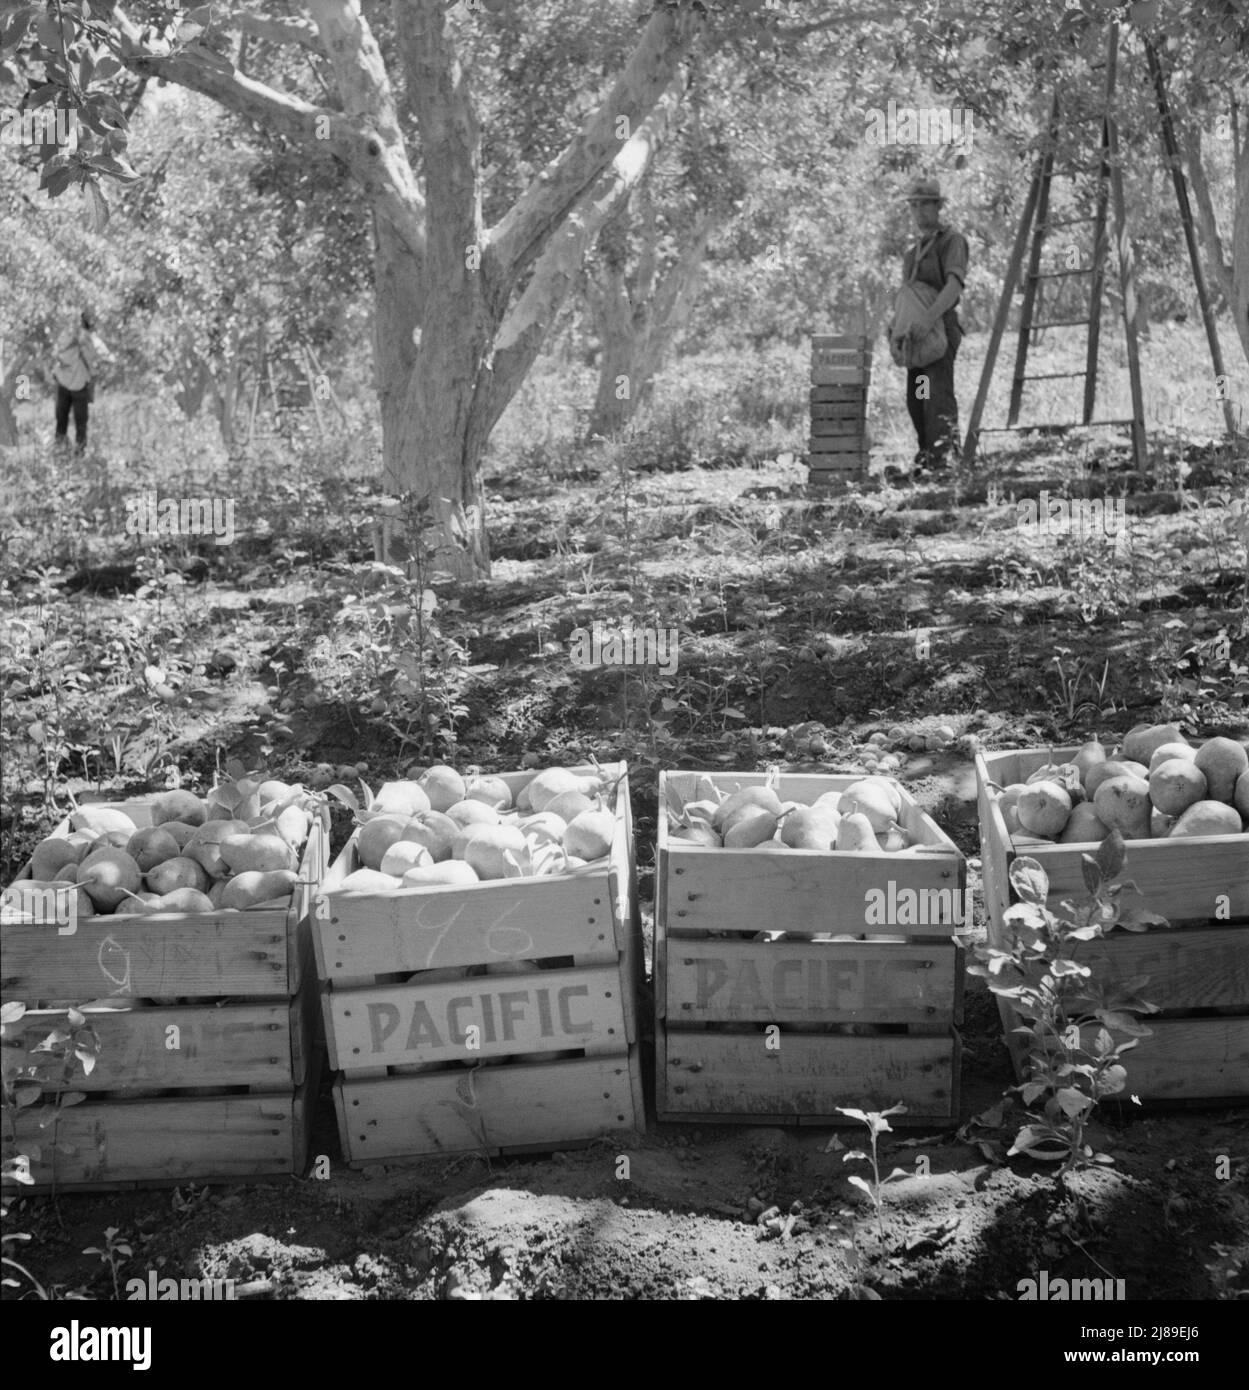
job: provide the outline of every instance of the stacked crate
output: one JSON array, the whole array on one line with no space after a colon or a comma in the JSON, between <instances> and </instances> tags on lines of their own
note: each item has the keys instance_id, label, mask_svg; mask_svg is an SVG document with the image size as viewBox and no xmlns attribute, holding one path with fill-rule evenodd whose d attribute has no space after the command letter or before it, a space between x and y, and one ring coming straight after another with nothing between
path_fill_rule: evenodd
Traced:
<instances>
[{"instance_id":1,"label":"stacked crate","mask_svg":"<svg viewBox=\"0 0 1249 1390\"><path fill-rule=\"evenodd\" d=\"M815 335L812 340L810 407L811 422L808 454L809 484L838 490L852 482L861 483L867 480L868 456L866 408L872 358L866 335Z\"/></svg>"},{"instance_id":2,"label":"stacked crate","mask_svg":"<svg viewBox=\"0 0 1249 1390\"><path fill-rule=\"evenodd\" d=\"M1144 978L1134 991L1161 1011L1139 1021L1151 1031L1125 1058L1129 1094L1145 1104L1219 1100L1244 1104L1249 1097L1249 837L1232 834L1127 842L1122 881L1136 884L1140 896L1128 889L1125 902L1165 917L1170 925L1141 932L1118 931L1086 943L1080 957L1101 985ZM1011 862L1021 854L1037 861L1047 874L1050 904L1086 897L1081 858L1095 850L1093 844L1029 844L1017 853L992 787L1024 781L1043 764L1069 762L1077 748L989 752L976 756L984 890L990 946L1011 949L1011 925L1005 913L1018 900L1009 877ZM1009 1000L999 998L999 1009L1016 1073L1023 1080L1027 1069L1027 1044L1014 1030L1022 1020Z\"/></svg>"},{"instance_id":3,"label":"stacked crate","mask_svg":"<svg viewBox=\"0 0 1249 1390\"><path fill-rule=\"evenodd\" d=\"M847 1123L837 1107L882 1109L902 1101L909 1111L898 1123L932 1127L957 1123L964 950L953 936L966 916L963 855L901 786L902 823L919 848L906 852L828 852L780 847L724 848L703 846L670 835L665 811L704 797L708 781L721 793L766 783L764 773L661 772L655 943L656 1047L656 1112L661 1121L833 1125ZM810 805L823 793L843 790L859 779L851 776L781 775L776 791L781 800ZM897 911L896 904L923 904L919 913ZM867 910L872 901L885 904L883 912Z\"/></svg>"},{"instance_id":4,"label":"stacked crate","mask_svg":"<svg viewBox=\"0 0 1249 1390\"><path fill-rule=\"evenodd\" d=\"M100 915L58 926L3 913L4 1070L18 1092L5 1148L30 1155L31 1191L115 1189L299 1174L305 1169L319 1074L320 1020L309 916L312 895L327 865L327 834L323 817L313 822L290 905L241 911ZM99 1052L89 1074L78 1057L67 1068L60 1056L81 1039ZM142 827L151 824L151 801L109 803ZM52 834L69 834L67 819Z\"/></svg>"},{"instance_id":5,"label":"stacked crate","mask_svg":"<svg viewBox=\"0 0 1249 1390\"><path fill-rule=\"evenodd\" d=\"M469 886L405 888L381 892L341 892L340 884L360 863L354 834L324 880L314 915L318 967L324 984L323 1006L343 1153L351 1167L458 1151L487 1155L562 1148L610 1134L629 1134L645 1127L636 1012L643 962L627 776L621 763L603 768L616 780L614 840L606 859L563 874L486 881ZM501 773L514 796L536 773Z\"/></svg>"}]
</instances>

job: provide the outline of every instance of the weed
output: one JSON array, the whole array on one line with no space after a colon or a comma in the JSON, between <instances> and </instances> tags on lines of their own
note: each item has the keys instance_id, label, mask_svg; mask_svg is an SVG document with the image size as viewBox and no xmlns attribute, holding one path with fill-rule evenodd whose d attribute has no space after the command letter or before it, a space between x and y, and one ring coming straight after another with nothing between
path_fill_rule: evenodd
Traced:
<instances>
[{"instance_id":1,"label":"weed","mask_svg":"<svg viewBox=\"0 0 1249 1390\"><path fill-rule=\"evenodd\" d=\"M83 1251L83 1255L96 1255L108 1268L112 1280L115 1299L121 1302L120 1281L120 1271L126 1260L131 1259L133 1252L131 1246L118 1238L120 1233L117 1227L108 1227L104 1232L104 1245L87 1247Z\"/></svg>"},{"instance_id":2,"label":"weed","mask_svg":"<svg viewBox=\"0 0 1249 1390\"><path fill-rule=\"evenodd\" d=\"M861 1122L868 1128L870 1153L859 1150L850 1150L843 1154L842 1161L870 1162L872 1170L871 1182L857 1173L847 1179L854 1186L866 1193L872 1203L877 1219L878 1232L883 1238L883 1189L888 1183L910 1176L905 1170L896 1167L882 1180L880 1173L878 1146L879 1134L893 1131L886 1117L906 1113L906 1105L898 1104L882 1112L866 1111L854 1108L836 1107L839 1113Z\"/></svg>"},{"instance_id":3,"label":"weed","mask_svg":"<svg viewBox=\"0 0 1249 1390\"><path fill-rule=\"evenodd\" d=\"M1037 860L1024 856L1012 862L1009 879L1020 901L1005 911L1010 949L979 945L970 972L986 979L992 992L1010 1001L1024 1021L1015 1031L1027 1039L1029 1076L1015 1088L1028 1114L1008 1153L1061 1164L1059 1179L1087 1163L1112 1163L1110 1156L1094 1153L1085 1136L1093 1113L1101 1100L1124 1091L1127 1080L1121 1057L1149 1033L1133 1016L1159 1011L1136 993L1149 979L1145 976L1104 985L1078 957L1080 945L1101 938L1118 926L1135 932L1166 925L1165 919L1145 911L1121 906L1122 889L1136 884L1109 882L1121 872L1125 856L1122 834L1113 830L1093 855L1082 854L1082 870L1090 901L1078 906L1064 900L1055 913L1046 906L1049 887L1045 872ZM1129 1036L1116 1044L1110 1029Z\"/></svg>"}]
</instances>

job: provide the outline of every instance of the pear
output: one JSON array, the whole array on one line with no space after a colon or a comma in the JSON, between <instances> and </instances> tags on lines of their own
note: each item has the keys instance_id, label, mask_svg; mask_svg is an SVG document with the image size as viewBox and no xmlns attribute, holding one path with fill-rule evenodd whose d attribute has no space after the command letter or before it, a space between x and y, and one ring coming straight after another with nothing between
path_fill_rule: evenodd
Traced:
<instances>
[{"instance_id":1,"label":"pear","mask_svg":"<svg viewBox=\"0 0 1249 1390\"><path fill-rule=\"evenodd\" d=\"M909 839L906 832L901 825L896 824L883 834L877 834L876 838L879 848L884 851L894 853L899 852L907 848L909 844Z\"/></svg>"},{"instance_id":2,"label":"pear","mask_svg":"<svg viewBox=\"0 0 1249 1390\"><path fill-rule=\"evenodd\" d=\"M1105 751L1098 739L1093 737L1082 745L1073 756L1071 760L1078 771L1083 784L1091 768L1108 760Z\"/></svg>"},{"instance_id":3,"label":"pear","mask_svg":"<svg viewBox=\"0 0 1249 1390\"><path fill-rule=\"evenodd\" d=\"M426 770L419 778L417 783L425 794L429 804L427 809L445 813L448 808L465 799L465 781L456 770L444 765L436 765Z\"/></svg>"},{"instance_id":4,"label":"pear","mask_svg":"<svg viewBox=\"0 0 1249 1390\"><path fill-rule=\"evenodd\" d=\"M1150 821L1150 838L1166 838L1175 824L1176 817L1165 814L1155 808L1151 810Z\"/></svg>"},{"instance_id":5,"label":"pear","mask_svg":"<svg viewBox=\"0 0 1249 1390\"><path fill-rule=\"evenodd\" d=\"M0 893L0 919L6 923L28 922L34 925L58 926L94 916L96 911L93 901L84 890L71 882L63 880L19 879Z\"/></svg>"},{"instance_id":6,"label":"pear","mask_svg":"<svg viewBox=\"0 0 1249 1390\"><path fill-rule=\"evenodd\" d=\"M474 869L465 862L449 859L442 862L422 865L410 869L403 874L402 887L467 886L480 882Z\"/></svg>"},{"instance_id":7,"label":"pear","mask_svg":"<svg viewBox=\"0 0 1249 1390\"><path fill-rule=\"evenodd\" d=\"M1109 832L1106 826L1097 815L1092 804L1086 801L1075 806L1068 821L1058 838L1060 843L1066 844L1081 843L1101 843Z\"/></svg>"},{"instance_id":8,"label":"pear","mask_svg":"<svg viewBox=\"0 0 1249 1390\"><path fill-rule=\"evenodd\" d=\"M52 836L40 841L33 852L30 865L32 879L39 881L49 881L57 879L58 873L70 865L77 866L90 851L91 843L86 841L75 843L63 836Z\"/></svg>"},{"instance_id":9,"label":"pear","mask_svg":"<svg viewBox=\"0 0 1249 1390\"><path fill-rule=\"evenodd\" d=\"M1097 814L1104 824L1113 829L1118 829L1125 839L1149 839L1151 807L1148 782L1137 776L1124 775L1112 778L1100 784L1094 797L1094 804Z\"/></svg>"},{"instance_id":10,"label":"pear","mask_svg":"<svg viewBox=\"0 0 1249 1390\"><path fill-rule=\"evenodd\" d=\"M474 777L467 783L464 799L481 801L499 811L505 811L511 809L513 805L512 793L506 782L495 776Z\"/></svg>"},{"instance_id":11,"label":"pear","mask_svg":"<svg viewBox=\"0 0 1249 1390\"><path fill-rule=\"evenodd\" d=\"M1023 830L1029 834L1048 838L1059 835L1065 826L1072 812L1072 800L1066 788L1058 782L1042 781L1028 786L1020 796L1017 805L1019 822Z\"/></svg>"},{"instance_id":12,"label":"pear","mask_svg":"<svg viewBox=\"0 0 1249 1390\"><path fill-rule=\"evenodd\" d=\"M695 800L685 804L683 808L683 814L687 821L700 820L705 821L709 826L713 821L720 802L712 800Z\"/></svg>"},{"instance_id":13,"label":"pear","mask_svg":"<svg viewBox=\"0 0 1249 1390\"><path fill-rule=\"evenodd\" d=\"M148 908L149 912L169 912L202 913L216 910L216 904L204 893L189 887L182 887L160 896Z\"/></svg>"},{"instance_id":14,"label":"pear","mask_svg":"<svg viewBox=\"0 0 1249 1390\"><path fill-rule=\"evenodd\" d=\"M717 808L712 818L712 827L722 833L729 819L741 808L752 805L771 812L775 816L782 814L782 805L775 791L768 786L751 786L734 792L724 799Z\"/></svg>"},{"instance_id":15,"label":"pear","mask_svg":"<svg viewBox=\"0 0 1249 1390\"><path fill-rule=\"evenodd\" d=\"M1195 764L1205 776L1207 784L1207 797L1212 800L1231 804L1237 781L1249 768L1249 755L1243 745L1226 737L1215 737L1204 742L1196 754Z\"/></svg>"},{"instance_id":16,"label":"pear","mask_svg":"<svg viewBox=\"0 0 1249 1390\"><path fill-rule=\"evenodd\" d=\"M879 782L862 779L844 790L839 801L839 811L844 818L858 814L865 816L871 825L874 833L885 833L897 820L901 810L900 799L893 788Z\"/></svg>"},{"instance_id":17,"label":"pear","mask_svg":"<svg viewBox=\"0 0 1249 1390\"><path fill-rule=\"evenodd\" d=\"M531 871L529 848L522 833L514 826L499 824L472 827L461 858L473 868L482 881L527 876Z\"/></svg>"},{"instance_id":18,"label":"pear","mask_svg":"<svg viewBox=\"0 0 1249 1390\"><path fill-rule=\"evenodd\" d=\"M777 814L761 806L746 808L726 826L723 842L725 848L755 848L772 839L777 827Z\"/></svg>"},{"instance_id":19,"label":"pear","mask_svg":"<svg viewBox=\"0 0 1249 1390\"><path fill-rule=\"evenodd\" d=\"M219 850L222 860L233 875L248 871L263 872L296 868L296 853L281 836L251 833L246 835L237 834L224 837L219 843Z\"/></svg>"},{"instance_id":20,"label":"pear","mask_svg":"<svg viewBox=\"0 0 1249 1390\"><path fill-rule=\"evenodd\" d=\"M1233 794L1233 804L1245 821L1249 823L1249 772L1244 772L1238 777Z\"/></svg>"},{"instance_id":21,"label":"pear","mask_svg":"<svg viewBox=\"0 0 1249 1390\"><path fill-rule=\"evenodd\" d=\"M402 840L425 846L434 862L442 862L450 859L455 838L461 828L449 816L431 809L404 823Z\"/></svg>"},{"instance_id":22,"label":"pear","mask_svg":"<svg viewBox=\"0 0 1249 1390\"><path fill-rule=\"evenodd\" d=\"M527 838L538 844L554 842L561 845L569 822L549 809L546 812L536 813L518 822L518 827Z\"/></svg>"},{"instance_id":23,"label":"pear","mask_svg":"<svg viewBox=\"0 0 1249 1390\"><path fill-rule=\"evenodd\" d=\"M407 840L399 840L389 847L382 858L379 871L386 874L402 878L409 870L432 865L434 861L428 849L423 845Z\"/></svg>"},{"instance_id":24,"label":"pear","mask_svg":"<svg viewBox=\"0 0 1249 1390\"><path fill-rule=\"evenodd\" d=\"M596 808L596 802L582 792L575 790L569 790L561 793L549 800L539 814L554 814L566 822L570 822L583 812Z\"/></svg>"},{"instance_id":25,"label":"pear","mask_svg":"<svg viewBox=\"0 0 1249 1390\"><path fill-rule=\"evenodd\" d=\"M562 839L563 848L569 853L590 862L603 857L610 852L616 829L616 821L612 813L604 810L589 810L581 813L568 823Z\"/></svg>"},{"instance_id":26,"label":"pear","mask_svg":"<svg viewBox=\"0 0 1249 1390\"><path fill-rule=\"evenodd\" d=\"M678 827L670 832L670 839L704 846L713 848L722 846L723 842L720 836L708 823L696 822L691 825Z\"/></svg>"},{"instance_id":27,"label":"pear","mask_svg":"<svg viewBox=\"0 0 1249 1390\"><path fill-rule=\"evenodd\" d=\"M137 827L130 815L113 808L97 806L86 806L73 813L70 818L71 825L75 830L87 828L94 830L100 835L105 835L111 832L122 832L132 835Z\"/></svg>"},{"instance_id":28,"label":"pear","mask_svg":"<svg viewBox=\"0 0 1249 1390\"><path fill-rule=\"evenodd\" d=\"M134 859L122 849L112 846L94 850L86 856L78 866L77 882L88 894L96 908L101 911L113 911L128 893L136 893L142 885L142 873Z\"/></svg>"},{"instance_id":29,"label":"pear","mask_svg":"<svg viewBox=\"0 0 1249 1390\"><path fill-rule=\"evenodd\" d=\"M154 800L151 810L151 822L153 826L161 826L169 822L179 822L195 826L202 825L207 818L206 808L202 799L186 790L174 790L163 793Z\"/></svg>"},{"instance_id":30,"label":"pear","mask_svg":"<svg viewBox=\"0 0 1249 1390\"><path fill-rule=\"evenodd\" d=\"M864 812L852 812L843 815L838 830L835 850L846 852L878 852L879 848L873 823Z\"/></svg>"},{"instance_id":31,"label":"pear","mask_svg":"<svg viewBox=\"0 0 1249 1390\"><path fill-rule=\"evenodd\" d=\"M461 828L474 824L499 824L501 819L498 811L483 802L474 800L461 800L447 808L445 813L450 820Z\"/></svg>"},{"instance_id":32,"label":"pear","mask_svg":"<svg viewBox=\"0 0 1249 1390\"><path fill-rule=\"evenodd\" d=\"M1241 833L1240 817L1235 808L1220 801L1207 799L1199 801L1188 808L1178 817L1170 833L1170 837L1215 836Z\"/></svg>"},{"instance_id":33,"label":"pear","mask_svg":"<svg viewBox=\"0 0 1249 1390\"><path fill-rule=\"evenodd\" d=\"M161 897L180 888L193 888L203 892L208 891L210 884L209 875L199 862L187 856L179 856L163 861L148 871L146 875L147 890Z\"/></svg>"},{"instance_id":34,"label":"pear","mask_svg":"<svg viewBox=\"0 0 1249 1390\"><path fill-rule=\"evenodd\" d=\"M1153 752L1158 747L1167 743L1185 743L1184 735L1174 725L1164 724L1160 725L1137 725L1125 736L1119 755L1120 760L1133 761L1143 764L1147 767Z\"/></svg>"},{"instance_id":35,"label":"pear","mask_svg":"<svg viewBox=\"0 0 1249 1390\"><path fill-rule=\"evenodd\" d=\"M402 886L402 880L392 875L382 873L372 868L361 868L347 875L339 885L327 891L334 892L357 893L368 893L373 894L393 891Z\"/></svg>"},{"instance_id":36,"label":"pear","mask_svg":"<svg viewBox=\"0 0 1249 1390\"><path fill-rule=\"evenodd\" d=\"M826 803L820 807L800 807L785 816L779 832L782 843L792 848L831 850L835 841L840 821L840 815Z\"/></svg>"},{"instance_id":37,"label":"pear","mask_svg":"<svg viewBox=\"0 0 1249 1390\"><path fill-rule=\"evenodd\" d=\"M219 846L222 839L229 835L251 833L246 821L219 818L206 821L187 842L183 849L183 855L197 861L211 877L230 876L221 856Z\"/></svg>"},{"instance_id":38,"label":"pear","mask_svg":"<svg viewBox=\"0 0 1249 1390\"><path fill-rule=\"evenodd\" d=\"M1131 776L1148 781L1148 767L1140 763L1115 759L1110 759L1100 764L1094 765L1087 774L1085 780L1085 791L1087 799L1094 800L1096 792L1104 782L1116 777Z\"/></svg>"},{"instance_id":39,"label":"pear","mask_svg":"<svg viewBox=\"0 0 1249 1390\"><path fill-rule=\"evenodd\" d=\"M140 892L128 895L118 907L114 915L122 916L131 914L142 915L157 910L162 898L162 894L148 890L141 890Z\"/></svg>"},{"instance_id":40,"label":"pear","mask_svg":"<svg viewBox=\"0 0 1249 1390\"><path fill-rule=\"evenodd\" d=\"M291 870L256 871L252 870L240 873L231 878L221 896L220 902L221 908L244 910L290 896L297 881L297 874Z\"/></svg>"},{"instance_id":41,"label":"pear","mask_svg":"<svg viewBox=\"0 0 1249 1390\"><path fill-rule=\"evenodd\" d=\"M1179 816L1190 806L1206 798L1207 786L1205 777L1194 761L1182 758L1171 758L1160 763L1150 772L1149 781L1150 800L1157 811L1172 817Z\"/></svg>"},{"instance_id":42,"label":"pear","mask_svg":"<svg viewBox=\"0 0 1249 1390\"><path fill-rule=\"evenodd\" d=\"M431 809L432 804L428 793L420 783L411 781L398 781L385 784L380 788L369 809L370 815L378 814L383 815L397 814L409 818Z\"/></svg>"},{"instance_id":43,"label":"pear","mask_svg":"<svg viewBox=\"0 0 1249 1390\"><path fill-rule=\"evenodd\" d=\"M405 828L411 818L394 812L370 820L360 827L357 838L357 852L363 866L378 871L386 851L397 841L403 838Z\"/></svg>"},{"instance_id":44,"label":"pear","mask_svg":"<svg viewBox=\"0 0 1249 1390\"><path fill-rule=\"evenodd\" d=\"M176 857L180 854L180 847L177 841L159 826L154 825L137 829L127 842L126 849L144 873L168 859Z\"/></svg>"},{"instance_id":45,"label":"pear","mask_svg":"<svg viewBox=\"0 0 1249 1390\"><path fill-rule=\"evenodd\" d=\"M190 823L179 821L168 821L161 824L160 829L173 838L178 845L180 854L184 849L195 834L198 827Z\"/></svg>"},{"instance_id":46,"label":"pear","mask_svg":"<svg viewBox=\"0 0 1249 1390\"><path fill-rule=\"evenodd\" d=\"M547 804L563 791L578 791L588 796L596 790L595 780L563 768L550 768L536 774L526 785L528 808L538 812L547 809Z\"/></svg>"},{"instance_id":47,"label":"pear","mask_svg":"<svg viewBox=\"0 0 1249 1390\"><path fill-rule=\"evenodd\" d=\"M1191 762L1195 760L1197 749L1186 743L1167 743L1156 748L1151 756L1149 763L1149 770L1150 774L1162 762L1175 758L1179 758Z\"/></svg>"}]
</instances>

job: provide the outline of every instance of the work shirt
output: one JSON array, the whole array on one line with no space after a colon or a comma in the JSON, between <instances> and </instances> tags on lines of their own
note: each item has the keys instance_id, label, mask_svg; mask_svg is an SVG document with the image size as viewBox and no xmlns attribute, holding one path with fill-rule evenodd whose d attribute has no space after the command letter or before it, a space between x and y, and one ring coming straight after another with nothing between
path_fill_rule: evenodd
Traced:
<instances>
[{"instance_id":1,"label":"work shirt","mask_svg":"<svg viewBox=\"0 0 1249 1390\"><path fill-rule=\"evenodd\" d=\"M90 331L81 326L66 335L59 346L53 370L53 375L58 384L71 391L82 390L97 375L100 356L105 355L103 347Z\"/></svg>"},{"instance_id":2,"label":"work shirt","mask_svg":"<svg viewBox=\"0 0 1249 1390\"><path fill-rule=\"evenodd\" d=\"M965 237L948 225L939 224L936 232L920 239L905 253L903 265L903 281L910 280L915 264L916 252L924 245L924 254L920 260L916 280L929 285L938 292L944 289L948 277L953 276L958 282L961 290L965 285L969 259L969 248ZM964 336L953 306L942 315L947 337Z\"/></svg>"}]
</instances>

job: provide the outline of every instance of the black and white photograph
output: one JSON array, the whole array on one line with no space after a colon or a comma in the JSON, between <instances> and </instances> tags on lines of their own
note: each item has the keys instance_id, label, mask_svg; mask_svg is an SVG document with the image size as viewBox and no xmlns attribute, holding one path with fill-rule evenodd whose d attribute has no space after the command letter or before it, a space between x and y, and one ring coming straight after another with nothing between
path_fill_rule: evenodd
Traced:
<instances>
[{"instance_id":1,"label":"black and white photograph","mask_svg":"<svg viewBox=\"0 0 1249 1390\"><path fill-rule=\"evenodd\" d=\"M375 1306L419 1302L781 1302L927 1305L908 1340L878 1313L833 1328L896 1369L930 1370L939 1335L1039 1374L1082 1363L1234 1365L1233 1301L1249 1301L1249 0L0 0L0 1235L13 1364L47 1377L74 1367L237 1374L379 1373L413 1330ZM300 1317L301 1336L258 1304L375 1304Z\"/></svg>"}]
</instances>

